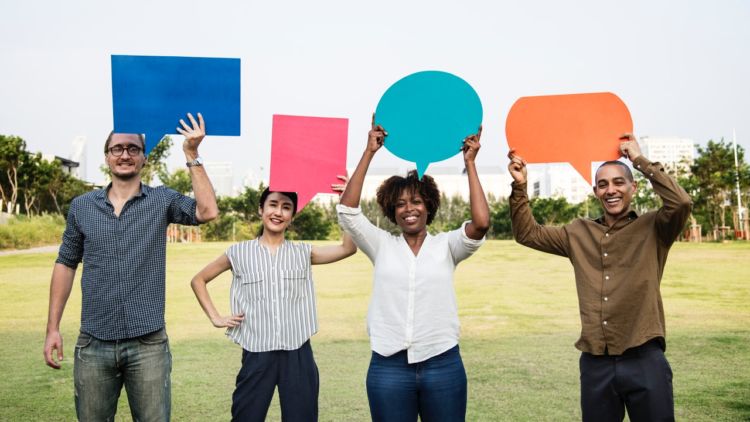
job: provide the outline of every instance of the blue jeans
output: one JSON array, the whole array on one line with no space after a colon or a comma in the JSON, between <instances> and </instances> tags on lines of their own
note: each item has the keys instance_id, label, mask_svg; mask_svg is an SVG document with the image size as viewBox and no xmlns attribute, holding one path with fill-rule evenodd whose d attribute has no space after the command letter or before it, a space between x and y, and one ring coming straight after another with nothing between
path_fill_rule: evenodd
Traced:
<instances>
[{"instance_id":1,"label":"blue jeans","mask_svg":"<svg viewBox=\"0 0 750 422\"><path fill-rule=\"evenodd\" d=\"M401 351L388 358L373 352L367 376L367 391L372 421L406 421L411 422L416 421L418 414L422 422L445 421L453 422L465 420L467 397L467 380L458 345L447 351L422 362L411 364L407 363L407 351Z\"/></svg>"},{"instance_id":2,"label":"blue jeans","mask_svg":"<svg viewBox=\"0 0 750 422\"><path fill-rule=\"evenodd\" d=\"M171 404L171 390L170 377L172 362L166 330L162 329L137 338L111 341L99 340L85 333L80 333L75 347L74 374L76 412L80 421L114 421L118 400L124 383L133 420L140 421L166 421L170 420Z\"/></svg>"}]
</instances>

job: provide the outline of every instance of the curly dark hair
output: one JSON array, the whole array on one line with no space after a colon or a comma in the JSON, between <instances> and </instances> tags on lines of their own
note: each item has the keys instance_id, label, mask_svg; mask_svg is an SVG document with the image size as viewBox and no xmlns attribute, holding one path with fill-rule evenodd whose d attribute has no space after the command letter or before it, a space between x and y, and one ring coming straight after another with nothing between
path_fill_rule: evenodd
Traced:
<instances>
[{"instance_id":1,"label":"curly dark hair","mask_svg":"<svg viewBox=\"0 0 750 422\"><path fill-rule=\"evenodd\" d=\"M376 196L377 202L383 213L392 223L396 224L395 215L396 204L404 191L408 191L412 194L417 193L421 196L424 201L428 214L426 222L428 226L433 220L440 205L440 192L433 178L428 175L423 175L421 182L415 169L408 172L406 178L399 176L393 176L387 179L378 187Z\"/></svg>"}]
</instances>

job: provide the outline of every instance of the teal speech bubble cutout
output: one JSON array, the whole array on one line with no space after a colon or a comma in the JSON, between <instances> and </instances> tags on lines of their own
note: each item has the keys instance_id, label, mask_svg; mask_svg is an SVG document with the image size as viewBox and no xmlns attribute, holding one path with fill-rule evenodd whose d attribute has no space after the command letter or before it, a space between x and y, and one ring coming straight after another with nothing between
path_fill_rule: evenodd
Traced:
<instances>
[{"instance_id":1,"label":"teal speech bubble cutout","mask_svg":"<svg viewBox=\"0 0 750 422\"><path fill-rule=\"evenodd\" d=\"M439 71L423 71L408 75L395 83L383 94L376 108L375 122L382 126L388 134L383 144L390 152L402 159L416 163L418 175L422 177L430 163L444 160L459 153L464 139L477 132L482 121L483 111L479 97L472 87L464 80L450 73Z\"/></svg>"}]
</instances>

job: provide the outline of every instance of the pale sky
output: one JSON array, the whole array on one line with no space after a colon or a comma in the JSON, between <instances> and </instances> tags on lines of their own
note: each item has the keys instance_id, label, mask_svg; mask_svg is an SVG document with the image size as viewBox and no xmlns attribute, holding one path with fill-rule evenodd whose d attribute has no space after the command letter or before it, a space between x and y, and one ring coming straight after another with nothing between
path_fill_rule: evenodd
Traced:
<instances>
[{"instance_id":1,"label":"pale sky","mask_svg":"<svg viewBox=\"0 0 750 422\"><path fill-rule=\"evenodd\" d=\"M735 128L739 144L750 150L750 11L749 1L441 1L382 0L375 2L340 1L214 2L178 1L47 1L27 2L4 0L0 5L0 58L0 134L23 136L31 150L69 157L74 136L88 137L88 180L101 181L102 146L112 126L110 54L241 58L242 62L242 135L238 137L207 137L200 151L206 161L232 161L237 185L249 170L268 178L272 114L349 118L348 167L355 166L365 145L371 114L385 90L404 75L423 70L441 70L457 74L472 85L483 102L485 127L478 163L483 166L506 166L505 118L514 101L522 96L612 91L629 106L637 136L672 136L690 138L701 144L723 137L730 139ZM373 167L414 167L384 150L375 159ZM185 165L177 142L169 166ZM460 156L431 165L460 167Z\"/></svg>"}]
</instances>

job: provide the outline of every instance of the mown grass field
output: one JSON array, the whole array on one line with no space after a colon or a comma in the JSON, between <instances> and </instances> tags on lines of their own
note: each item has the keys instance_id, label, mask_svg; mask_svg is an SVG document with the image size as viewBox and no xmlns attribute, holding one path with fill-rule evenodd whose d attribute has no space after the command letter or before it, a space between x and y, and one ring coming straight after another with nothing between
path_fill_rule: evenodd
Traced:
<instances>
[{"instance_id":1,"label":"mown grass field","mask_svg":"<svg viewBox=\"0 0 750 422\"><path fill-rule=\"evenodd\" d=\"M567 260L527 249L508 241L488 241L475 256L457 267L456 282L462 328L461 351L469 378L468 421L553 421L580 420L578 368L579 353L573 346L580 329L572 270ZM676 244L671 253L662 285L667 321L668 357L673 369L677 419L693 421L750 421L750 244ZM74 345L80 318L80 288L76 283L62 323L66 359L61 371L46 368L42 354L45 331L49 280L55 254L22 254L0 257L0 421L67 421L75 419L72 373ZM234 381L240 362L240 349L209 323L191 292L189 280L200 268L225 250L229 243L208 243L192 245L171 245L167 256L167 325L173 353L173 421L205 421L228 420ZM370 352L364 321L369 298L371 278L371 264L361 252L344 262L314 267L321 331L313 337L313 346L321 374L320 419L324 421L351 421L370 420L364 384ZM229 274L208 285L216 303L228 310ZM131 420L124 392L118 410L118 420ZM269 420L281 420L276 401L269 412Z\"/></svg>"}]
</instances>

